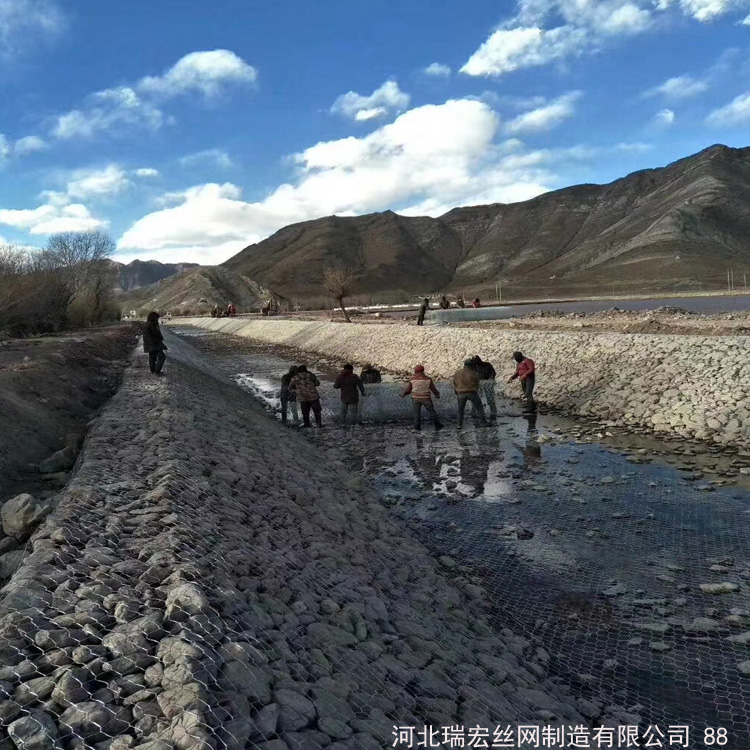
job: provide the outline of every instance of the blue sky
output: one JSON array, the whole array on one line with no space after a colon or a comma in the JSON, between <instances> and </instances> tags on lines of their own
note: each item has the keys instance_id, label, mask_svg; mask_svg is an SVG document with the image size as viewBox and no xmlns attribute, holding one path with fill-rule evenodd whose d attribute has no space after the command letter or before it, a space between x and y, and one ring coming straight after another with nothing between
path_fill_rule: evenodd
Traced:
<instances>
[{"instance_id":1,"label":"blue sky","mask_svg":"<svg viewBox=\"0 0 750 750\"><path fill-rule=\"evenodd\" d=\"M147 259L217 263L288 224L332 214L353 215L390 209L407 214L439 215L457 205L518 201L571 184L610 181L637 169L660 166L718 142L741 147L750 143L750 0L473 0L468 4L449 0L337 0L253 2L246 0L130 0L123 4L95 0L0 0L0 240L41 248L52 232L104 229L118 241L118 260Z\"/></svg>"}]
</instances>

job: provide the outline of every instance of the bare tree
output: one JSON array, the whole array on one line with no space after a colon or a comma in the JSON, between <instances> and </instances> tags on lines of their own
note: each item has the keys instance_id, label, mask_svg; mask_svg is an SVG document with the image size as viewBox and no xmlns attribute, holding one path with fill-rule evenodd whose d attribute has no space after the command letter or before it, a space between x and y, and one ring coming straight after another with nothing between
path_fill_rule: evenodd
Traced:
<instances>
[{"instance_id":1,"label":"bare tree","mask_svg":"<svg viewBox=\"0 0 750 750\"><path fill-rule=\"evenodd\" d=\"M66 232L50 236L46 249L39 258L40 264L44 270L54 270L59 274L61 283L58 287L58 293L67 299L60 299L66 310L73 301L86 296L90 298L91 314L91 321L101 320L106 300L114 284L114 277L109 257L115 250L115 241L107 234L97 230L82 232Z\"/></svg>"},{"instance_id":2,"label":"bare tree","mask_svg":"<svg viewBox=\"0 0 750 750\"><path fill-rule=\"evenodd\" d=\"M346 322L350 324L351 320L344 304L344 299L351 294L359 274L353 267L344 265L324 269L323 278L323 285L326 289L338 302Z\"/></svg>"}]
</instances>

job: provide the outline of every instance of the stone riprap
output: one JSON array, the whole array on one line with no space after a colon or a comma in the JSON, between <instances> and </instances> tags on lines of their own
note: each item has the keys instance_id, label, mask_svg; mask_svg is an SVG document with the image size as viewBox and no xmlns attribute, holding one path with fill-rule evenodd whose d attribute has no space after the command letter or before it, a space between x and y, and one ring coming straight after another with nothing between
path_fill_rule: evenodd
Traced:
<instances>
[{"instance_id":1,"label":"stone riprap","mask_svg":"<svg viewBox=\"0 0 750 750\"><path fill-rule=\"evenodd\" d=\"M578 701L545 672L549 657L538 644L489 626L481 597L458 590L444 577L451 573L392 520L356 477L326 460L312 444L273 421L243 390L210 374L210 365L188 345L170 336L166 377L153 377L140 355L126 373L121 389L92 424L74 475L27 544L28 556L0 593L0 747L4 750L95 750L225 748L366 750L393 745L393 725L488 727L543 722L585 725L591 701ZM606 713L616 723L618 708Z\"/></svg>"},{"instance_id":2,"label":"stone riprap","mask_svg":"<svg viewBox=\"0 0 750 750\"><path fill-rule=\"evenodd\" d=\"M498 388L512 396L520 393L517 385L504 386L504 375L513 373L512 351L520 350L536 361L538 370L536 397L549 406L586 417L594 417L621 426L639 427L662 434L715 442L724 445L750 446L750 368L744 366L750 356L750 340L746 337L717 337L629 334L605 334L487 331L482 329L423 327L413 325L347 324L286 320L273 320L190 318L179 321L195 326L321 354L343 361L372 362L395 372L409 372L414 365L421 362L434 377L450 377L464 359L476 353L493 363L498 371Z\"/></svg>"}]
</instances>

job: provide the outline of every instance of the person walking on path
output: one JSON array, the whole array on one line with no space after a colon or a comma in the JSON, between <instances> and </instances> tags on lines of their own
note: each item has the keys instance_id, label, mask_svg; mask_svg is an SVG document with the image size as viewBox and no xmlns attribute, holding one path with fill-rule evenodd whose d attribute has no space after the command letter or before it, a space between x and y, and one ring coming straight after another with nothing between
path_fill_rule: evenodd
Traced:
<instances>
[{"instance_id":1,"label":"person walking on path","mask_svg":"<svg viewBox=\"0 0 750 750\"><path fill-rule=\"evenodd\" d=\"M295 425L299 423L299 418L297 402L295 393L290 390L290 384L293 377L297 374L298 370L297 366L292 366L286 374L281 378L281 387L279 395L281 406L281 415L283 424L287 424L288 420L288 411L291 407L293 421Z\"/></svg>"},{"instance_id":2,"label":"person walking on path","mask_svg":"<svg viewBox=\"0 0 750 750\"><path fill-rule=\"evenodd\" d=\"M479 415L482 426L488 426L481 400L478 394L480 383L480 379L478 373L472 368L471 360L466 360L463 367L456 371L453 380L454 390L456 394L458 403L458 428L461 429L463 425L464 414L467 402L471 401L473 408L473 414Z\"/></svg>"},{"instance_id":3,"label":"person walking on path","mask_svg":"<svg viewBox=\"0 0 750 750\"><path fill-rule=\"evenodd\" d=\"M433 420L435 431L441 430L443 426L438 416L432 397L439 399L440 394L431 378L425 375L425 369L423 365L417 365L414 369L414 374L410 379L402 393L402 398L411 395L413 404L414 418L414 427L416 431L421 431L421 411L424 407Z\"/></svg>"},{"instance_id":4,"label":"person walking on path","mask_svg":"<svg viewBox=\"0 0 750 750\"><path fill-rule=\"evenodd\" d=\"M290 380L289 390L294 393L297 401L300 405L303 419L303 427L308 428L311 426L310 421L310 411L314 415L317 426L322 428L322 411L319 393L317 388L320 384L319 380L313 373L309 372L304 364L298 366L297 373Z\"/></svg>"},{"instance_id":5,"label":"person walking on path","mask_svg":"<svg viewBox=\"0 0 750 750\"><path fill-rule=\"evenodd\" d=\"M227 316L230 317L235 317L236 315L236 308L232 302L230 302L227 307Z\"/></svg>"},{"instance_id":6,"label":"person walking on path","mask_svg":"<svg viewBox=\"0 0 750 750\"><path fill-rule=\"evenodd\" d=\"M359 398L360 392L363 397L366 395L361 379L354 372L354 367L350 364L345 364L341 372L334 383L334 388L341 390L341 421L343 426L347 427L347 416L350 409L352 413L352 424L359 424L358 414Z\"/></svg>"},{"instance_id":7,"label":"person walking on path","mask_svg":"<svg viewBox=\"0 0 750 750\"><path fill-rule=\"evenodd\" d=\"M495 389L496 379L496 372L491 363L484 361L476 354L470 361L472 363L471 367L476 371L480 379L480 391L484 395L490 414L490 419L497 419L497 409Z\"/></svg>"},{"instance_id":8,"label":"person walking on path","mask_svg":"<svg viewBox=\"0 0 750 750\"><path fill-rule=\"evenodd\" d=\"M374 384L381 383L382 379L380 371L371 364L368 363L363 366L360 376L361 381L365 384Z\"/></svg>"},{"instance_id":9,"label":"person walking on path","mask_svg":"<svg viewBox=\"0 0 750 750\"><path fill-rule=\"evenodd\" d=\"M533 405L533 393L535 385L535 364L533 360L524 356L520 351L515 351L512 356L517 364L515 373L506 382L511 383L514 379L519 379L522 389L522 399L530 405Z\"/></svg>"},{"instance_id":10,"label":"person walking on path","mask_svg":"<svg viewBox=\"0 0 750 750\"><path fill-rule=\"evenodd\" d=\"M429 299L425 298L420 306L418 315L417 324L418 326L422 326L424 321L425 315L429 308Z\"/></svg>"},{"instance_id":11,"label":"person walking on path","mask_svg":"<svg viewBox=\"0 0 750 750\"><path fill-rule=\"evenodd\" d=\"M162 374L162 370L165 360L165 355L164 353L167 349L159 324L159 314L153 311L148 314L146 323L143 332L143 351L149 354L149 364L150 372L159 376Z\"/></svg>"}]
</instances>

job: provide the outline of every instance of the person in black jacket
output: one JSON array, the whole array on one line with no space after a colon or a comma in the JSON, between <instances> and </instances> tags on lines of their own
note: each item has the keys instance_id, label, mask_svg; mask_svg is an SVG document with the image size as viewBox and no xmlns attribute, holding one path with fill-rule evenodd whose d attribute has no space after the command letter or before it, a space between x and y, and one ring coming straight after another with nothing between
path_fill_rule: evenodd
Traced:
<instances>
[{"instance_id":1,"label":"person in black jacket","mask_svg":"<svg viewBox=\"0 0 750 750\"><path fill-rule=\"evenodd\" d=\"M151 373L158 375L162 375L162 370L165 360L165 356L164 351L168 349L164 342L162 333L159 326L159 314L153 311L148 314L146 323L143 332L143 344L144 352L149 353L149 366Z\"/></svg>"},{"instance_id":2,"label":"person in black jacket","mask_svg":"<svg viewBox=\"0 0 750 750\"><path fill-rule=\"evenodd\" d=\"M476 371L480 379L480 390L484 396L488 406L491 420L497 418L497 409L495 391L496 372L491 363L484 361L477 355L468 360L472 369Z\"/></svg>"},{"instance_id":3,"label":"person in black jacket","mask_svg":"<svg viewBox=\"0 0 750 750\"><path fill-rule=\"evenodd\" d=\"M291 366L288 372L281 378L281 388L279 393L281 408L282 423L287 425L288 419L288 412L290 408L295 426L299 420L297 402L295 393L288 388L292 379L298 372L298 366Z\"/></svg>"},{"instance_id":4,"label":"person in black jacket","mask_svg":"<svg viewBox=\"0 0 750 750\"><path fill-rule=\"evenodd\" d=\"M371 364L368 363L363 366L360 376L362 383L367 384L374 384L381 383L382 379L380 371Z\"/></svg>"}]
</instances>

